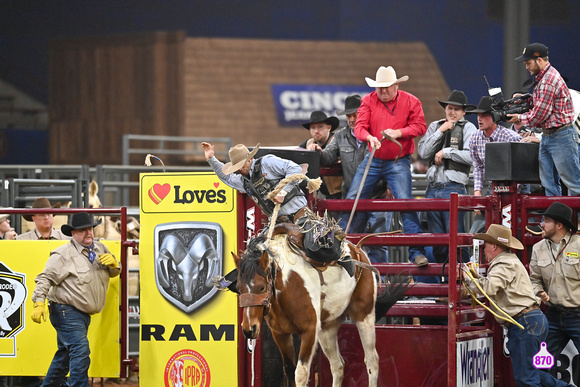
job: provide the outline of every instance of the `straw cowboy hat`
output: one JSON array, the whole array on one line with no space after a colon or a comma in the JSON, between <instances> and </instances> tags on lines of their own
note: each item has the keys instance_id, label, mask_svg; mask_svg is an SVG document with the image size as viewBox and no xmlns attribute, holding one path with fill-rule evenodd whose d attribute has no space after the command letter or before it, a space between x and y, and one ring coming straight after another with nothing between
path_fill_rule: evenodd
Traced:
<instances>
[{"instance_id":1,"label":"straw cowboy hat","mask_svg":"<svg viewBox=\"0 0 580 387\"><path fill-rule=\"evenodd\" d=\"M250 152L246 146L242 144L238 144L231 148L228 153L229 155L230 161L222 166L222 171L226 176L237 171L242 168L244 164L256 154L259 149L260 144L258 143L251 152Z\"/></svg>"},{"instance_id":2,"label":"straw cowboy hat","mask_svg":"<svg viewBox=\"0 0 580 387\"><path fill-rule=\"evenodd\" d=\"M381 66L377 71L376 76L376 80L366 77L364 77L369 87L388 87L395 84L405 82L410 78L406 75L398 79L395 71L392 66L385 67Z\"/></svg>"},{"instance_id":3,"label":"straw cowboy hat","mask_svg":"<svg viewBox=\"0 0 580 387\"><path fill-rule=\"evenodd\" d=\"M491 102L491 97L487 96L483 96L480 100L478 105L476 109L468 109L467 108L466 113L489 113L492 111Z\"/></svg>"},{"instance_id":4,"label":"straw cowboy hat","mask_svg":"<svg viewBox=\"0 0 580 387\"><path fill-rule=\"evenodd\" d=\"M10 214L4 214L0 213L0 223L5 221L5 220L9 218ZM0 207L0 210L7 209L14 209L11 207Z\"/></svg>"},{"instance_id":5,"label":"straw cowboy hat","mask_svg":"<svg viewBox=\"0 0 580 387\"><path fill-rule=\"evenodd\" d=\"M553 202L550 206L543 214L544 217L548 217L554 220L563 224L566 228L571 229L575 234L577 231L577 225L572 221L573 211L571 208L564 204L559 202Z\"/></svg>"},{"instance_id":6,"label":"straw cowboy hat","mask_svg":"<svg viewBox=\"0 0 580 387\"><path fill-rule=\"evenodd\" d=\"M38 208L58 208L62 207L60 202L57 203L53 206L51 205L49 200L45 197L41 197L34 200L34 201L31 208L33 209ZM32 216L31 214L24 214L26 215L22 215L24 219L30 222L33 221Z\"/></svg>"},{"instance_id":7,"label":"straw cowboy hat","mask_svg":"<svg viewBox=\"0 0 580 387\"><path fill-rule=\"evenodd\" d=\"M336 111L337 116L338 115L346 115L353 114L357 111L361 104L361 96L359 95L354 95L346 97L345 102L345 107L343 111Z\"/></svg>"},{"instance_id":8,"label":"straw cowboy hat","mask_svg":"<svg viewBox=\"0 0 580 387\"><path fill-rule=\"evenodd\" d=\"M308 130L310 129L310 125L314 123L323 122L331 126L331 132L335 130L339 125L339 119L333 116L329 117L322 111L313 111L310 117L310 121L302 124L302 126Z\"/></svg>"},{"instance_id":9,"label":"straw cowboy hat","mask_svg":"<svg viewBox=\"0 0 580 387\"><path fill-rule=\"evenodd\" d=\"M511 231L508 227L502 225L496 224L491 224L486 233L479 233L474 235L473 239L483 240L506 248L511 248L519 250L523 250L523 245L519 240L512 236Z\"/></svg>"},{"instance_id":10,"label":"straw cowboy hat","mask_svg":"<svg viewBox=\"0 0 580 387\"><path fill-rule=\"evenodd\" d=\"M453 90L445 101L438 100L439 104L445 109L448 104L453 105L461 107L464 109L471 108L475 109L475 105L471 104L468 104L467 99L463 91Z\"/></svg>"},{"instance_id":11,"label":"straw cowboy hat","mask_svg":"<svg viewBox=\"0 0 580 387\"><path fill-rule=\"evenodd\" d=\"M70 225L66 224L61 226L61 230L64 234L68 236L72 236L72 231L77 229L81 229L89 227L95 227L101 223L102 218L95 222L94 221L93 216L86 212L79 212L81 213L76 213L72 215L71 221Z\"/></svg>"}]
</instances>

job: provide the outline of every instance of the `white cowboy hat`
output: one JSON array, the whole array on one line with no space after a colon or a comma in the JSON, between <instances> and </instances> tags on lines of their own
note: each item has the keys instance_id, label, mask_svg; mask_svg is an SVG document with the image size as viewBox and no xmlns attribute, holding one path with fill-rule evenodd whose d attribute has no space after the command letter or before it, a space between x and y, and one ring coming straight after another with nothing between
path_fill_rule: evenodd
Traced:
<instances>
[{"instance_id":1,"label":"white cowboy hat","mask_svg":"<svg viewBox=\"0 0 580 387\"><path fill-rule=\"evenodd\" d=\"M388 87L394 84L405 82L410 78L406 75L397 79L396 73L392 66L385 67L381 66L377 71L376 76L376 80L366 77L364 77L369 87Z\"/></svg>"},{"instance_id":2,"label":"white cowboy hat","mask_svg":"<svg viewBox=\"0 0 580 387\"><path fill-rule=\"evenodd\" d=\"M397 79L397 74L394 68L390 66L389 67L381 66L377 71L377 75L376 80L373 80L368 77L364 77L370 87L388 87L398 83L405 82L409 81L409 76L405 75Z\"/></svg>"}]
</instances>

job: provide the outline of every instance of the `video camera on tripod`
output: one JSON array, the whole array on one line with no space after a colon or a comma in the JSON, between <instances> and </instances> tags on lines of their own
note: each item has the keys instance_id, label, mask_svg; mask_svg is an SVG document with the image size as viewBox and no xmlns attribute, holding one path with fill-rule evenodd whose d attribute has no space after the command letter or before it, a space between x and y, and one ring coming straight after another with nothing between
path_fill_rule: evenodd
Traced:
<instances>
[{"instance_id":1,"label":"video camera on tripod","mask_svg":"<svg viewBox=\"0 0 580 387\"><path fill-rule=\"evenodd\" d=\"M488 86L488 92L491 98L492 118L495 123L502 121L509 121L508 114L522 114L527 112L533 108L532 96L528 93L506 100L503 99L502 91L500 87L492 88L489 85L485 76L483 76Z\"/></svg>"}]
</instances>

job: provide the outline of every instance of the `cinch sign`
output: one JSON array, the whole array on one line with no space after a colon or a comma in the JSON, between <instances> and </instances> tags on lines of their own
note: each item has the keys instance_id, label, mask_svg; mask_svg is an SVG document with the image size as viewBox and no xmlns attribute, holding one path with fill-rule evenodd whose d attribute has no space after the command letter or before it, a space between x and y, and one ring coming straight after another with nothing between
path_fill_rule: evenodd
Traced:
<instances>
[{"instance_id":1,"label":"cinch sign","mask_svg":"<svg viewBox=\"0 0 580 387\"><path fill-rule=\"evenodd\" d=\"M357 94L362 97L374 90L363 86L359 87L347 86L319 85L285 85L281 84L271 86L277 112L278 123L282 126L299 126L308 121L312 112L318 110L322 111L329 116L336 116L336 110L344 110L344 99L350 95Z\"/></svg>"}]
</instances>

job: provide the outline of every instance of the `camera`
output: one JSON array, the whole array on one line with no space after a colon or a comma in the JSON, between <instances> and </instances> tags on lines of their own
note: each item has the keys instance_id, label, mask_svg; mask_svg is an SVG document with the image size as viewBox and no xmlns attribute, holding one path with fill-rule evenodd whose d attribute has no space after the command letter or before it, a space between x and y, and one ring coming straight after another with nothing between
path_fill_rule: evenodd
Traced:
<instances>
[{"instance_id":1,"label":"camera","mask_svg":"<svg viewBox=\"0 0 580 387\"><path fill-rule=\"evenodd\" d=\"M532 96L528 93L515 97L511 99L505 100L499 95L491 96L492 118L494 122L506 121L509 119L507 114L522 114L527 112L532 109L533 105L532 100Z\"/></svg>"},{"instance_id":2,"label":"camera","mask_svg":"<svg viewBox=\"0 0 580 387\"><path fill-rule=\"evenodd\" d=\"M488 92L491 98L492 118L495 123L502 121L509 121L508 114L522 114L527 112L533 108L532 96L528 93L506 100L503 99L502 91L500 87L492 88L490 87L486 77L484 76L485 81L488 87Z\"/></svg>"}]
</instances>

